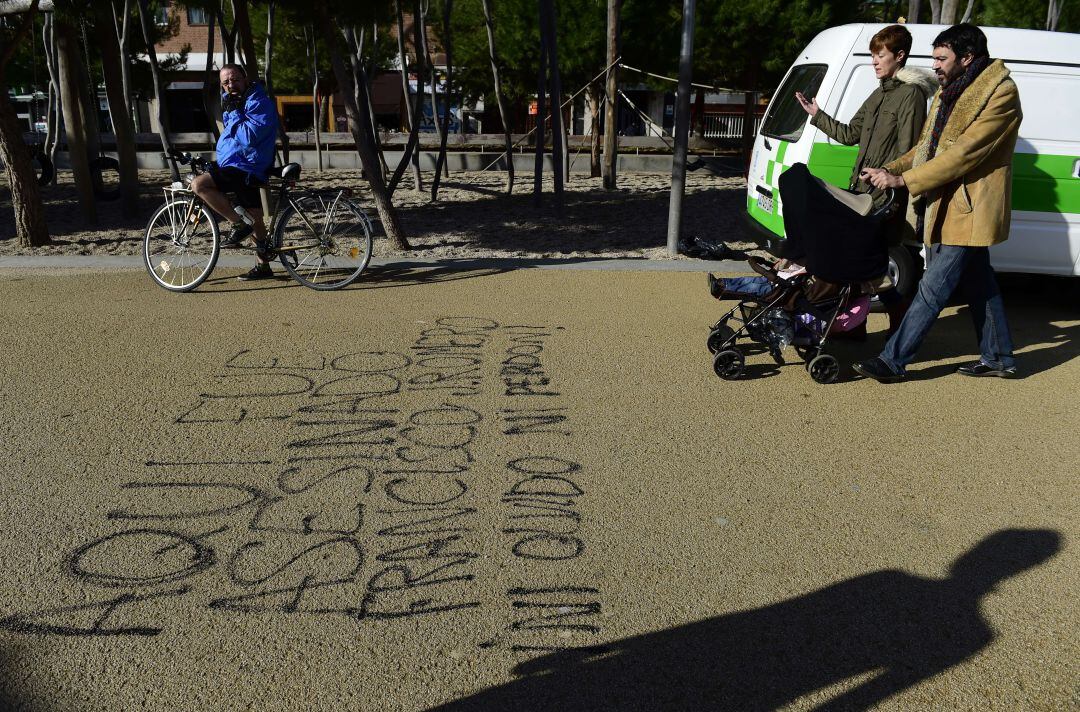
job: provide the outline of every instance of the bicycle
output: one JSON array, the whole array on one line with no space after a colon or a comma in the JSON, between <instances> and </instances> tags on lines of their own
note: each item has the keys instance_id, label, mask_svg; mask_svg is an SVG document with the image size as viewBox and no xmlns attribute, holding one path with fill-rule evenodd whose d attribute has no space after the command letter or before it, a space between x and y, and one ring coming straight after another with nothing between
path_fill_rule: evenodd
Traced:
<instances>
[{"instance_id":1,"label":"bicycle","mask_svg":"<svg viewBox=\"0 0 1080 712\"><path fill-rule=\"evenodd\" d=\"M278 259L288 274L302 285L317 290L335 290L347 286L360 277L370 261L373 243L371 222L366 213L352 200L349 188L317 190L295 189L301 169L298 163L290 163L270 170L269 177L277 180L276 197L267 216L268 245L257 246L269 260ZM175 182L164 188L165 202L152 216L146 228L143 250L144 262L149 274L159 286L174 292L190 292L206 280L215 267L220 251L220 233L217 217L190 188L191 181L211 165L206 159L186 153L173 152L179 163L191 166L191 171L182 182ZM269 182L260 188L274 189L275 185Z\"/></svg>"}]
</instances>

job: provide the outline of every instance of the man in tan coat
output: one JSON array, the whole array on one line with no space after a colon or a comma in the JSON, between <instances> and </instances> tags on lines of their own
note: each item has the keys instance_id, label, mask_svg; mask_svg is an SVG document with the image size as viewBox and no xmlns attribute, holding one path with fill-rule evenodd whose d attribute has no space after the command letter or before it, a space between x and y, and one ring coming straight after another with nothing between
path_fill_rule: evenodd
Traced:
<instances>
[{"instance_id":1,"label":"man in tan coat","mask_svg":"<svg viewBox=\"0 0 1080 712\"><path fill-rule=\"evenodd\" d=\"M957 369L963 375L1013 377L1016 373L1011 337L995 275L989 261L988 247L1008 239L1011 211L1011 164L1022 116L1018 90L1002 60L990 60L984 35L977 27L965 23L945 29L934 41L933 66L942 87L932 105L917 146L881 169L865 169L865 178L877 188L907 188L912 196L908 217L926 245L927 268L912 304L899 327L878 357L854 365L856 372L884 383L902 380L921 343L956 288L964 289L982 353L979 361Z\"/></svg>"}]
</instances>

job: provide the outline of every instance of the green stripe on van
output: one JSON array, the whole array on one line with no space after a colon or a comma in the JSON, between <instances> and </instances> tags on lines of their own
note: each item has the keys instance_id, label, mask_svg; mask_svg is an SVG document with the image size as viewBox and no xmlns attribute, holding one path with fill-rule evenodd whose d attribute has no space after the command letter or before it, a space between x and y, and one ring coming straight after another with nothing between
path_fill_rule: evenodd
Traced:
<instances>
[{"instance_id":1,"label":"green stripe on van","mask_svg":"<svg viewBox=\"0 0 1080 712\"><path fill-rule=\"evenodd\" d=\"M1012 210L1059 213L1080 213L1080 180L1071 176L1076 157L1059 155L1018 153L1014 155ZM852 147L822 143L813 143L808 168L812 174L831 184L841 187L847 186L857 153L857 147Z\"/></svg>"},{"instance_id":2,"label":"green stripe on van","mask_svg":"<svg viewBox=\"0 0 1080 712\"><path fill-rule=\"evenodd\" d=\"M807 166L810 173L830 184L847 189L858 151L857 147L852 147L819 142L812 144L810 157Z\"/></svg>"},{"instance_id":3,"label":"green stripe on van","mask_svg":"<svg viewBox=\"0 0 1080 712\"><path fill-rule=\"evenodd\" d=\"M1080 179L1072 177L1072 169L1078 157L1046 154L1034 154L1016 153L1013 159L1013 190L1012 209L1019 210L1060 213L1080 213Z\"/></svg>"}]
</instances>

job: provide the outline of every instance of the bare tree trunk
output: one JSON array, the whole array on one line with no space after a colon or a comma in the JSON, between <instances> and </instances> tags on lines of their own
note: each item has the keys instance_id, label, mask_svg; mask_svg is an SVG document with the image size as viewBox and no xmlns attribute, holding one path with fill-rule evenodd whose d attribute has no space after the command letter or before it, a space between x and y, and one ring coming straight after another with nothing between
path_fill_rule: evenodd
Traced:
<instances>
[{"instance_id":1,"label":"bare tree trunk","mask_svg":"<svg viewBox=\"0 0 1080 712\"><path fill-rule=\"evenodd\" d=\"M395 7L398 33L397 37L402 85L409 131L411 135L418 120L413 109L413 105L409 100L409 91L407 57L405 47L403 14L400 5L400 0L395 0ZM416 150L411 155L411 161L414 191L422 191L422 179L419 167L419 154ZM422 81L417 81L417 91L422 93L423 89ZM414 25L416 20L414 16Z\"/></svg>"},{"instance_id":2,"label":"bare tree trunk","mask_svg":"<svg viewBox=\"0 0 1080 712\"><path fill-rule=\"evenodd\" d=\"M322 118L319 92L317 46L317 36L312 25L310 41L308 37L308 27L304 28L307 53L312 61L312 102L315 148L317 156L317 167L320 174L324 171L321 141L321 134Z\"/></svg>"},{"instance_id":3,"label":"bare tree trunk","mask_svg":"<svg viewBox=\"0 0 1080 712\"><path fill-rule=\"evenodd\" d=\"M343 97L350 127L364 171L368 181L376 207L385 232L395 249L409 249L409 245L401 228L387 188L382 178L371 134L372 130L366 112L361 111L355 99L356 76L346 67L340 48L340 41L328 11L325 0L314 0L314 7L320 31L328 43L332 67Z\"/></svg>"},{"instance_id":4,"label":"bare tree trunk","mask_svg":"<svg viewBox=\"0 0 1080 712\"><path fill-rule=\"evenodd\" d=\"M447 167L447 142L450 119L453 65L452 58L451 17L453 0L444 0L444 11L443 15L444 35L443 39L446 58L446 83L445 100L443 105L442 122L440 129L440 144L431 191L431 200L435 202L438 198L438 192L442 170Z\"/></svg>"},{"instance_id":5,"label":"bare tree trunk","mask_svg":"<svg viewBox=\"0 0 1080 712\"><path fill-rule=\"evenodd\" d=\"M493 77L494 91L503 128L505 148L504 147L507 170L507 183L506 190L507 194L511 194L513 190L514 178L513 149L510 124L504 96L502 90L495 45L495 39L493 21L490 4L490 0L481 0L483 9L488 40L489 54Z\"/></svg>"},{"instance_id":6,"label":"bare tree trunk","mask_svg":"<svg viewBox=\"0 0 1080 712\"><path fill-rule=\"evenodd\" d=\"M55 169L56 159L56 153L59 141L58 137L61 123L61 96L58 69L58 60L55 42L55 36L54 13L44 13L43 40L47 70L49 74L49 92L47 120L47 131L43 149L54 167L53 178L54 183L56 179Z\"/></svg>"},{"instance_id":7,"label":"bare tree trunk","mask_svg":"<svg viewBox=\"0 0 1080 712\"><path fill-rule=\"evenodd\" d=\"M269 0L267 16L267 31L264 48L265 84L267 96L275 103L275 113L276 111L276 102L273 91L272 78L272 69L275 5L275 0ZM278 114L277 130L278 138L281 145L281 156L282 164L287 164L290 159L289 139L283 118Z\"/></svg>"},{"instance_id":8,"label":"bare tree trunk","mask_svg":"<svg viewBox=\"0 0 1080 712\"><path fill-rule=\"evenodd\" d=\"M219 122L220 90L214 68L215 42L215 22L217 17L217 13L210 13L208 24L207 49L207 57L204 69L204 78L202 92L203 107L208 120L209 127L215 141L219 138L223 127Z\"/></svg>"},{"instance_id":9,"label":"bare tree trunk","mask_svg":"<svg viewBox=\"0 0 1080 712\"><path fill-rule=\"evenodd\" d=\"M969 23L972 17L975 1L976 0L968 0L966 6L965 12L961 19L961 23Z\"/></svg>"},{"instance_id":10,"label":"bare tree trunk","mask_svg":"<svg viewBox=\"0 0 1080 712\"><path fill-rule=\"evenodd\" d=\"M921 0L908 0L908 14L906 19L908 24L917 24L919 21L919 15L921 8Z\"/></svg>"},{"instance_id":11,"label":"bare tree trunk","mask_svg":"<svg viewBox=\"0 0 1080 712\"><path fill-rule=\"evenodd\" d=\"M389 182L388 191L392 196L410 159L417 157L419 151L418 146L424 100L425 53L421 51L424 41L424 24L417 18L422 18L422 0L413 0L413 13L414 45L416 52L417 91L415 95L412 115L414 119L411 131L401 160ZM414 170L418 172L418 161L413 161Z\"/></svg>"},{"instance_id":12,"label":"bare tree trunk","mask_svg":"<svg viewBox=\"0 0 1080 712\"><path fill-rule=\"evenodd\" d=\"M361 109L367 111L373 130L373 137L384 180L390 172L384 155L379 127L372 100L372 73L374 69L374 61L369 64L364 62L364 49L366 34L366 28L361 29L358 38L355 28L350 28L346 33L347 41L350 47L350 56L354 71L358 76L357 89L362 84L364 89L363 96L357 93L357 102ZM372 46L376 45L377 27L373 27Z\"/></svg>"},{"instance_id":13,"label":"bare tree trunk","mask_svg":"<svg viewBox=\"0 0 1080 712\"><path fill-rule=\"evenodd\" d=\"M430 86L432 110L432 120L434 129L436 133L441 133L438 111L437 88L437 69L433 61L429 46L427 41L426 22L427 6L422 4L422 12L419 16L421 20L421 24L423 45L422 45L426 66L430 71L428 78ZM421 80L420 75L418 75L418 84Z\"/></svg>"},{"instance_id":14,"label":"bare tree trunk","mask_svg":"<svg viewBox=\"0 0 1080 712\"><path fill-rule=\"evenodd\" d=\"M931 24L942 24L942 0L929 0L931 8Z\"/></svg>"},{"instance_id":15,"label":"bare tree trunk","mask_svg":"<svg viewBox=\"0 0 1080 712\"><path fill-rule=\"evenodd\" d=\"M32 165L30 152L23 140L22 130L16 117L16 113L8 98L8 87L0 81L0 159L5 165L10 190L15 222L15 229L18 245L24 247L34 247L47 244L50 240L44 216L44 211L36 175Z\"/></svg>"},{"instance_id":16,"label":"bare tree trunk","mask_svg":"<svg viewBox=\"0 0 1080 712\"><path fill-rule=\"evenodd\" d=\"M939 17L940 24L946 24L951 25L956 22L956 14L959 2L959 0L941 0L940 19Z\"/></svg>"},{"instance_id":17,"label":"bare tree trunk","mask_svg":"<svg viewBox=\"0 0 1080 712\"><path fill-rule=\"evenodd\" d=\"M605 189L614 190L617 186L617 158L618 150L617 127L617 101L618 69L615 65L619 55L619 29L621 0L607 0L607 48L606 59L608 67L605 86L606 104L604 135L604 152L603 181Z\"/></svg>"},{"instance_id":18,"label":"bare tree trunk","mask_svg":"<svg viewBox=\"0 0 1080 712\"><path fill-rule=\"evenodd\" d=\"M24 247L34 247L46 244L50 241L38 184L29 149L24 142L22 132L15 111L8 98L8 88L6 80L6 69L23 39L31 33L38 6L38 0L32 0L10 43L4 47L0 60L0 158L6 169L15 221L17 243Z\"/></svg>"},{"instance_id":19,"label":"bare tree trunk","mask_svg":"<svg viewBox=\"0 0 1080 712\"><path fill-rule=\"evenodd\" d=\"M554 189L557 212L562 215L564 208L564 170L567 163L565 150L566 140L562 110L561 84L558 61L556 21L553 0L540 0L541 16L541 31L547 35L546 40L542 44L546 47L550 72L550 109L552 120L552 154Z\"/></svg>"},{"instance_id":20,"label":"bare tree trunk","mask_svg":"<svg viewBox=\"0 0 1080 712\"><path fill-rule=\"evenodd\" d=\"M138 131L139 120L136 104L134 100L130 77L130 68L128 58L128 42L130 35L131 0L124 0L122 8L118 13L115 0L110 0L114 30L119 49L121 69L121 79L123 94L126 99L126 104L136 132Z\"/></svg>"},{"instance_id":21,"label":"bare tree trunk","mask_svg":"<svg viewBox=\"0 0 1080 712\"><path fill-rule=\"evenodd\" d=\"M234 18L234 24L231 30L225 20L223 8L219 5L215 12L220 30L224 63L236 63L236 48L237 26Z\"/></svg>"},{"instance_id":22,"label":"bare tree trunk","mask_svg":"<svg viewBox=\"0 0 1080 712\"><path fill-rule=\"evenodd\" d=\"M165 98L160 69L155 48L152 39L151 27L152 17L149 11L147 0L138 0L139 13L142 32L148 55L156 100L156 108L160 133L159 137L162 147L170 166L172 182L177 182L181 179L175 158L170 157L171 146L168 135L169 131L167 113L164 108Z\"/></svg>"},{"instance_id":23,"label":"bare tree trunk","mask_svg":"<svg viewBox=\"0 0 1080 712\"><path fill-rule=\"evenodd\" d=\"M272 70L274 25L275 0L269 0L267 8L267 30L264 45L264 67L265 75L264 82L267 94L272 97L273 95Z\"/></svg>"},{"instance_id":24,"label":"bare tree trunk","mask_svg":"<svg viewBox=\"0 0 1080 712\"><path fill-rule=\"evenodd\" d=\"M62 111L69 159L83 219L88 223L97 223L97 216L94 189L87 152L85 104L79 97L82 87L77 64L81 61L74 30L68 22L54 18L56 29L55 37L57 49Z\"/></svg>"},{"instance_id":25,"label":"bare tree trunk","mask_svg":"<svg viewBox=\"0 0 1080 712\"><path fill-rule=\"evenodd\" d=\"M534 204L537 208L542 206L542 182L546 137L545 115L546 111L546 93L548 53L546 40L547 36L542 15L542 4L539 9L541 15L539 25L539 57L536 124L535 133L534 172L533 192L534 198Z\"/></svg>"},{"instance_id":26,"label":"bare tree trunk","mask_svg":"<svg viewBox=\"0 0 1080 712\"><path fill-rule=\"evenodd\" d=\"M256 79L259 75L257 58L248 11L248 0L232 0L231 5L233 12L233 19L234 23L233 32L243 56L242 63L249 78Z\"/></svg>"},{"instance_id":27,"label":"bare tree trunk","mask_svg":"<svg viewBox=\"0 0 1080 712\"><path fill-rule=\"evenodd\" d=\"M98 109L99 105L96 88L96 84L91 77L90 66L89 44L86 34L86 23L83 19L80 23L80 34L82 42L82 61L77 61L73 65L77 71L80 86L79 99L83 105L82 113L85 124L83 129L86 145L86 151L89 161L93 161L101 156L100 122L98 116ZM91 170L91 178L96 192L104 191L103 177L100 170Z\"/></svg>"},{"instance_id":28,"label":"bare tree trunk","mask_svg":"<svg viewBox=\"0 0 1080 712\"><path fill-rule=\"evenodd\" d=\"M601 165L600 138L600 92L595 82L589 85L586 94L586 99L590 108L590 177L595 178L602 176Z\"/></svg>"},{"instance_id":29,"label":"bare tree trunk","mask_svg":"<svg viewBox=\"0 0 1080 712\"><path fill-rule=\"evenodd\" d=\"M121 210L124 217L135 217L139 210L139 181L134 130L128 107L128 96L124 93L122 65L124 61L116 35L110 28L110 6L95 2L92 6L95 16L95 38L100 48L103 74L109 108L112 119L118 159L119 186L121 198Z\"/></svg>"},{"instance_id":30,"label":"bare tree trunk","mask_svg":"<svg viewBox=\"0 0 1080 712\"><path fill-rule=\"evenodd\" d=\"M1048 5L1048 10L1046 28L1049 31L1057 31L1062 10L1066 0L1049 0Z\"/></svg>"}]
</instances>

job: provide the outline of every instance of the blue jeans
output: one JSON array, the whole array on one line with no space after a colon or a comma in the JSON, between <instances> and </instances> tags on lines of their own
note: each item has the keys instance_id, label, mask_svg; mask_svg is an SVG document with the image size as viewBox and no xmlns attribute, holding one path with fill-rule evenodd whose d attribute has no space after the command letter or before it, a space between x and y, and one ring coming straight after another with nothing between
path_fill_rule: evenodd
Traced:
<instances>
[{"instance_id":1,"label":"blue jeans","mask_svg":"<svg viewBox=\"0 0 1080 712\"><path fill-rule=\"evenodd\" d=\"M1002 369L1014 367L1015 363L1010 332L1006 319L1002 299L989 258L988 247L966 247L935 244L927 249L927 267L912 303L899 328L887 342L880 357L896 374L903 374L905 368L913 359L923 340L951 296L958 287L964 290L980 347L982 362L992 367Z\"/></svg>"},{"instance_id":2,"label":"blue jeans","mask_svg":"<svg viewBox=\"0 0 1080 712\"><path fill-rule=\"evenodd\" d=\"M764 296L774 289L774 286L769 280L762 276L752 276L748 277L739 277L723 278L722 282L725 290L761 297Z\"/></svg>"}]
</instances>

